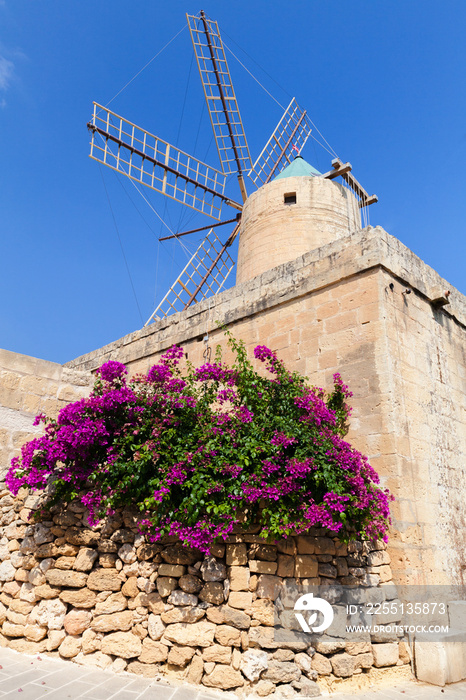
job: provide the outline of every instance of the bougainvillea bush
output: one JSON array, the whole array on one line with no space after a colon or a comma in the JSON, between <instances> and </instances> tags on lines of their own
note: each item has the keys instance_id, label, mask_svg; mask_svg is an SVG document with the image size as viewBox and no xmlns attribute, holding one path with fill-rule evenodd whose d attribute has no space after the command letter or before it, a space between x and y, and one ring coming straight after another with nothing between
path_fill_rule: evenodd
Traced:
<instances>
[{"instance_id":1,"label":"bougainvillea bush","mask_svg":"<svg viewBox=\"0 0 466 700\"><path fill-rule=\"evenodd\" d=\"M346 402L351 395L338 374L334 374L334 386L330 394L309 385L306 377L290 372L271 350L262 345L255 348L254 356L268 371L259 373L248 359L244 344L227 335L236 360L230 368L222 360L219 349L214 360L196 369L184 359L183 348L174 345L146 375L128 379L126 366L116 361L106 362L98 371L92 395L63 407L55 421L39 415L35 422L44 421L45 433L24 445L20 457L13 460L6 481L14 495L24 486L32 490L48 490L47 508L78 499L89 509L91 525L120 508L132 504L140 510L140 529L153 541L167 535L177 535L184 543L207 552L213 541L227 537L234 528L260 525L262 537L272 540L320 526L339 534L343 540L356 536L371 539L386 539L389 517L389 494L378 486L380 480L366 458L344 440L350 410Z\"/></svg>"}]
</instances>

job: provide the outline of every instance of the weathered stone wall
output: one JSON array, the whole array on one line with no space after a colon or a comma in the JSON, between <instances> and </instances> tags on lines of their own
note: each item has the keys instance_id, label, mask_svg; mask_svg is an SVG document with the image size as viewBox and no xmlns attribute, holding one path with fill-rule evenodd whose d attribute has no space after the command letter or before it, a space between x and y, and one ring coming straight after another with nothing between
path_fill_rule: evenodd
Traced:
<instances>
[{"instance_id":1,"label":"weathered stone wall","mask_svg":"<svg viewBox=\"0 0 466 700\"><path fill-rule=\"evenodd\" d=\"M379 671L409 664L409 651L396 635L385 638L367 633L350 639L320 636L317 643L296 627L288 630L285 639L276 636L274 626L275 585L295 581L303 584L385 586L392 580L385 544L353 542L348 547L321 530L268 545L253 533L230 536L226 544L214 545L208 558L195 550L181 548L173 537L162 544L147 544L135 525L133 512L117 513L98 527L89 527L85 508L76 502L65 511L55 508L51 520L31 525L29 515L40 506L40 497L23 492L13 501L6 491L0 493L1 520L0 545L0 643L25 653L48 652L82 664L128 671L151 676L166 675L211 688L234 689L266 696L278 689L284 697L292 697L295 692L312 697L320 693L316 680L326 687L339 679L360 676L369 680Z\"/></svg>"},{"instance_id":2,"label":"weathered stone wall","mask_svg":"<svg viewBox=\"0 0 466 700\"><path fill-rule=\"evenodd\" d=\"M18 454L22 445L42 432L42 427L33 426L34 417L42 412L51 417L56 417L61 407L88 394L92 377L90 373L64 367L55 363L0 349L0 488L12 458Z\"/></svg>"},{"instance_id":3,"label":"weathered stone wall","mask_svg":"<svg viewBox=\"0 0 466 700\"><path fill-rule=\"evenodd\" d=\"M395 497L390 551L395 580L400 583L464 583L466 536L464 503L466 498L466 430L465 423L466 367L466 299L397 240L378 227L368 229L322 247L182 312L145 328L67 364L71 367L92 370L110 358L127 363L131 372L146 371L172 343L182 344L195 364L202 363L206 346L203 340L208 330L210 346L227 343L214 322L227 323L237 338L243 338L251 351L255 344L265 344L277 351L288 366L307 374L315 385L329 387L333 372L339 371L354 393L350 441L367 456ZM450 305L440 308L432 302L443 290L451 289Z\"/></svg>"}]
</instances>

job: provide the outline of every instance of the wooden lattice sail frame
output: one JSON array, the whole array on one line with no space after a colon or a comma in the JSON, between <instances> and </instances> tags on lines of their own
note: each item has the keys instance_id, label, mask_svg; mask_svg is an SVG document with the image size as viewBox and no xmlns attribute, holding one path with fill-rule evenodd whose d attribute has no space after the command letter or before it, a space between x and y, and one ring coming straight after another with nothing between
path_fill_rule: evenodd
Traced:
<instances>
[{"instance_id":1,"label":"wooden lattice sail frame","mask_svg":"<svg viewBox=\"0 0 466 700\"><path fill-rule=\"evenodd\" d=\"M222 289L235 263L228 251L240 230L240 213L233 219L221 221L223 204L242 212L242 205L225 193L227 175L236 173L243 204L247 197L245 172L257 188L267 184L283 170L303 148L312 131L310 119L293 98L257 159L253 165L218 25L202 11L197 15L186 15L188 25L221 166L221 171L205 163L95 102L92 117L87 126L91 134L90 157L137 182L194 210L220 222L158 239L163 240L207 229L209 232L145 325L156 319L187 308L192 304L217 293ZM365 207L377 201L376 195L369 195L351 173L352 167L336 158L332 162L332 170L318 177L333 179L340 176L358 197L359 207ZM213 228L232 223L236 223L224 244Z\"/></svg>"}]
</instances>

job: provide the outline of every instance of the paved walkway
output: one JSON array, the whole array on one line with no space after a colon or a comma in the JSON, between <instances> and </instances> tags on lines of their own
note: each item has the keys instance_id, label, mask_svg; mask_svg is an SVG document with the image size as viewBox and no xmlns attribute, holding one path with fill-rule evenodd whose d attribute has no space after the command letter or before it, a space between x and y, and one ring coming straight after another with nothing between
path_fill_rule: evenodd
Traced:
<instances>
[{"instance_id":1,"label":"paved walkway","mask_svg":"<svg viewBox=\"0 0 466 700\"><path fill-rule=\"evenodd\" d=\"M170 685L156 680L143 678L127 673L119 674L81 666L44 655L26 656L5 648L0 648L0 700L14 698L20 700L99 700L230 700L237 697L231 693L215 693L188 685ZM466 680L443 689L412 682L390 688L356 694L335 694L331 696L332 700L412 700L466 700Z\"/></svg>"}]
</instances>

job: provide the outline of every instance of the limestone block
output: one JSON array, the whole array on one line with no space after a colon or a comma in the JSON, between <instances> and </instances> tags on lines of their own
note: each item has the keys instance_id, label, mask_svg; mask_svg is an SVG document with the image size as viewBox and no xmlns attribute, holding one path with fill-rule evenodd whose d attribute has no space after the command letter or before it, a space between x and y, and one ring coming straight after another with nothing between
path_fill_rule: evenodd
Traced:
<instances>
[{"instance_id":1,"label":"limestone block","mask_svg":"<svg viewBox=\"0 0 466 700\"><path fill-rule=\"evenodd\" d=\"M64 629L60 630L49 630L47 637L47 651L52 651L58 648L64 639L66 635Z\"/></svg>"},{"instance_id":2,"label":"limestone block","mask_svg":"<svg viewBox=\"0 0 466 700\"><path fill-rule=\"evenodd\" d=\"M92 613L84 609L73 609L64 617L64 628L68 635L73 635L73 636L82 634L89 626L92 618Z\"/></svg>"},{"instance_id":3,"label":"limestone block","mask_svg":"<svg viewBox=\"0 0 466 700\"><path fill-rule=\"evenodd\" d=\"M25 633L25 626L21 625L15 624L6 620L3 624L2 631L4 635L11 637L24 637Z\"/></svg>"},{"instance_id":4,"label":"limestone block","mask_svg":"<svg viewBox=\"0 0 466 700\"><path fill-rule=\"evenodd\" d=\"M97 651L93 653L85 654L81 652L74 658L74 662L84 666L94 667L96 668L105 669L109 668L112 664L112 657L108 654L100 652L102 651ZM114 644L113 647L117 648L116 644Z\"/></svg>"},{"instance_id":5,"label":"limestone block","mask_svg":"<svg viewBox=\"0 0 466 700\"><path fill-rule=\"evenodd\" d=\"M63 641L60 645L58 649L60 655L65 658L72 658L76 656L81 650L81 638L77 636L66 636Z\"/></svg>"},{"instance_id":6,"label":"limestone block","mask_svg":"<svg viewBox=\"0 0 466 700\"><path fill-rule=\"evenodd\" d=\"M436 641L432 641L420 634L415 638L414 649L416 676L419 680L439 686L457 682L466 678L466 635L464 631L459 632L452 631L439 635Z\"/></svg>"},{"instance_id":7,"label":"limestone block","mask_svg":"<svg viewBox=\"0 0 466 700\"><path fill-rule=\"evenodd\" d=\"M151 638L147 637L142 641L142 652L139 657L139 661L146 664L161 663L167 660L169 647L158 641L153 641Z\"/></svg>"},{"instance_id":8,"label":"limestone block","mask_svg":"<svg viewBox=\"0 0 466 700\"><path fill-rule=\"evenodd\" d=\"M98 555L97 551L93 549L89 548L81 548L79 552L74 563L74 568L78 571L86 572L91 570Z\"/></svg>"},{"instance_id":9,"label":"limestone block","mask_svg":"<svg viewBox=\"0 0 466 700\"><path fill-rule=\"evenodd\" d=\"M110 632L119 630L125 632L131 629L133 625L133 613L129 609L124 611L106 615L101 615L93 618L91 626L95 632Z\"/></svg>"},{"instance_id":10,"label":"limestone block","mask_svg":"<svg viewBox=\"0 0 466 700\"><path fill-rule=\"evenodd\" d=\"M165 623L161 619L160 615L150 614L148 620L148 633L152 640L157 641L162 637L165 631L166 627Z\"/></svg>"},{"instance_id":11,"label":"limestone block","mask_svg":"<svg viewBox=\"0 0 466 700\"><path fill-rule=\"evenodd\" d=\"M104 654L110 654L121 657L126 659L135 657L139 657L142 651L142 644L140 639L130 632L121 631L123 632L115 632L104 637L102 641L101 649Z\"/></svg>"},{"instance_id":12,"label":"limestone block","mask_svg":"<svg viewBox=\"0 0 466 700\"><path fill-rule=\"evenodd\" d=\"M221 664L217 664L210 675L204 675L202 682L205 686L227 690L244 686L244 678L240 672L235 670L227 665Z\"/></svg>"},{"instance_id":13,"label":"limestone block","mask_svg":"<svg viewBox=\"0 0 466 700\"><path fill-rule=\"evenodd\" d=\"M281 581L280 578L272 575L261 575L259 577L256 591L258 598L268 598L272 600L276 599L278 592L278 587Z\"/></svg>"},{"instance_id":14,"label":"limestone block","mask_svg":"<svg viewBox=\"0 0 466 700\"><path fill-rule=\"evenodd\" d=\"M311 660L311 668L319 674L317 675L330 675L332 671L332 665L329 659L325 656L319 653L315 653Z\"/></svg>"},{"instance_id":15,"label":"limestone block","mask_svg":"<svg viewBox=\"0 0 466 700\"><path fill-rule=\"evenodd\" d=\"M275 623L275 609L273 601L265 598L259 598L254 601L248 611L253 620L257 620L262 625L272 627Z\"/></svg>"},{"instance_id":16,"label":"limestone block","mask_svg":"<svg viewBox=\"0 0 466 700\"><path fill-rule=\"evenodd\" d=\"M216 605L219 605L224 602L224 587L223 582L209 582L211 581L205 583L201 590L199 594L199 600Z\"/></svg>"},{"instance_id":17,"label":"limestone block","mask_svg":"<svg viewBox=\"0 0 466 700\"><path fill-rule=\"evenodd\" d=\"M121 589L122 594L127 597L134 598L139 594L139 589L137 585L137 581L136 577L132 576L124 583Z\"/></svg>"},{"instance_id":18,"label":"limestone block","mask_svg":"<svg viewBox=\"0 0 466 700\"><path fill-rule=\"evenodd\" d=\"M232 608L227 605L223 605L221 610L222 610L223 619L224 623L230 625L239 629L249 629L251 623L251 619L249 615L242 611L237 609Z\"/></svg>"},{"instance_id":19,"label":"limestone block","mask_svg":"<svg viewBox=\"0 0 466 700\"><path fill-rule=\"evenodd\" d=\"M45 639L39 642L35 642L24 639L13 639L8 642L8 647L13 650L18 652L31 655L39 653L46 651L47 646L47 642Z\"/></svg>"},{"instance_id":20,"label":"limestone block","mask_svg":"<svg viewBox=\"0 0 466 700\"><path fill-rule=\"evenodd\" d=\"M99 634L89 628L83 632L82 637L82 650L85 654L90 653L101 650L101 643L103 635Z\"/></svg>"},{"instance_id":21,"label":"limestone block","mask_svg":"<svg viewBox=\"0 0 466 700\"><path fill-rule=\"evenodd\" d=\"M320 686L314 681L307 678L301 678L298 683L292 683L293 687L299 687L300 695L306 697L317 697L321 696Z\"/></svg>"},{"instance_id":22,"label":"limestone block","mask_svg":"<svg viewBox=\"0 0 466 700\"><path fill-rule=\"evenodd\" d=\"M119 591L122 586L122 581L117 569L105 569L96 569L90 573L87 579L87 587L92 590L103 591Z\"/></svg>"},{"instance_id":23,"label":"limestone block","mask_svg":"<svg viewBox=\"0 0 466 700\"><path fill-rule=\"evenodd\" d=\"M289 556L284 554L278 554L278 564L277 575L281 577L293 577L295 574L295 560L293 556Z\"/></svg>"},{"instance_id":24,"label":"limestone block","mask_svg":"<svg viewBox=\"0 0 466 700\"><path fill-rule=\"evenodd\" d=\"M243 653L240 665L240 669L245 677L252 681L257 681L259 678L262 672L266 670L268 666L268 657L267 652L256 649L249 649Z\"/></svg>"},{"instance_id":25,"label":"limestone block","mask_svg":"<svg viewBox=\"0 0 466 700\"><path fill-rule=\"evenodd\" d=\"M351 677L354 673L356 663L355 661L355 657L345 653L339 653L331 657L331 663L334 674L338 677Z\"/></svg>"},{"instance_id":26,"label":"limestone block","mask_svg":"<svg viewBox=\"0 0 466 700\"><path fill-rule=\"evenodd\" d=\"M356 655L369 652L371 651L371 643L369 634L363 638L358 638L356 639L352 638L347 641L345 647L345 651L352 655Z\"/></svg>"},{"instance_id":27,"label":"limestone block","mask_svg":"<svg viewBox=\"0 0 466 700\"><path fill-rule=\"evenodd\" d=\"M227 571L225 565L214 557L210 556L205 558L201 565L200 570L202 577L204 581L223 581L227 576Z\"/></svg>"},{"instance_id":28,"label":"limestone block","mask_svg":"<svg viewBox=\"0 0 466 700\"><path fill-rule=\"evenodd\" d=\"M214 630L214 638L220 645L225 646L234 646L239 647L241 643L241 632L236 628L230 625L218 625Z\"/></svg>"},{"instance_id":29,"label":"limestone block","mask_svg":"<svg viewBox=\"0 0 466 700\"><path fill-rule=\"evenodd\" d=\"M191 647L187 646L183 646L173 645L169 650L167 662L176 666L184 667L188 663L190 662L195 653L195 649Z\"/></svg>"},{"instance_id":30,"label":"limestone block","mask_svg":"<svg viewBox=\"0 0 466 700\"><path fill-rule=\"evenodd\" d=\"M186 682L192 684L198 685L201 683L202 677L204 670L204 663L201 656L195 655L192 660L187 673L186 678Z\"/></svg>"},{"instance_id":31,"label":"limestone block","mask_svg":"<svg viewBox=\"0 0 466 700\"><path fill-rule=\"evenodd\" d=\"M354 656L355 662L355 669L367 669L374 665L374 658L372 652L365 652L367 653L362 653Z\"/></svg>"},{"instance_id":32,"label":"limestone block","mask_svg":"<svg viewBox=\"0 0 466 700\"><path fill-rule=\"evenodd\" d=\"M204 649L202 654L202 658L204 662L211 662L228 664L231 662L232 654L232 648L228 646L224 646L219 644L213 644L213 645Z\"/></svg>"},{"instance_id":33,"label":"limestone block","mask_svg":"<svg viewBox=\"0 0 466 700\"><path fill-rule=\"evenodd\" d=\"M277 549L275 545L259 544L255 543L250 548L249 556L248 554L249 559L254 559L271 562L276 561L277 557Z\"/></svg>"},{"instance_id":34,"label":"limestone block","mask_svg":"<svg viewBox=\"0 0 466 700\"><path fill-rule=\"evenodd\" d=\"M35 602L38 598L35 587L31 583L27 582L28 583L23 583L20 589L19 594L19 599L30 602Z\"/></svg>"},{"instance_id":35,"label":"limestone block","mask_svg":"<svg viewBox=\"0 0 466 700\"><path fill-rule=\"evenodd\" d=\"M41 523L39 523L35 526L34 539L37 545L48 543L53 541L54 537L53 533L51 533L50 528ZM26 506L31 507L26 500Z\"/></svg>"},{"instance_id":36,"label":"limestone block","mask_svg":"<svg viewBox=\"0 0 466 700\"><path fill-rule=\"evenodd\" d=\"M201 558L201 553L197 550L184 547L179 544L175 544L165 548L161 553L161 555L164 561L169 564L188 566L192 565Z\"/></svg>"},{"instance_id":37,"label":"limestone block","mask_svg":"<svg viewBox=\"0 0 466 700\"><path fill-rule=\"evenodd\" d=\"M161 597L159 593L154 591L150 593L145 593L141 592L135 599L138 605L149 609L150 613L159 614L165 611L166 606Z\"/></svg>"},{"instance_id":38,"label":"limestone block","mask_svg":"<svg viewBox=\"0 0 466 700\"><path fill-rule=\"evenodd\" d=\"M200 591L203 586L203 583L200 578L191 574L187 574L180 577L178 584L182 590L187 593L196 594Z\"/></svg>"},{"instance_id":39,"label":"limestone block","mask_svg":"<svg viewBox=\"0 0 466 700\"><path fill-rule=\"evenodd\" d=\"M167 626L164 632L164 638L181 646L205 647L210 646L213 642L216 626L208 621L203 620L191 624L177 623Z\"/></svg>"},{"instance_id":40,"label":"limestone block","mask_svg":"<svg viewBox=\"0 0 466 700\"><path fill-rule=\"evenodd\" d=\"M263 574L274 575L277 571L278 565L276 561L269 562L271 561L249 560L249 566L250 572L254 573Z\"/></svg>"},{"instance_id":41,"label":"limestone block","mask_svg":"<svg viewBox=\"0 0 466 700\"><path fill-rule=\"evenodd\" d=\"M88 575L84 573L72 571L64 571L55 569L51 569L46 572L45 576L48 583L53 586L73 587L80 588L85 586L88 580Z\"/></svg>"},{"instance_id":42,"label":"limestone block","mask_svg":"<svg viewBox=\"0 0 466 700\"><path fill-rule=\"evenodd\" d=\"M331 555L317 555L318 562L318 575L321 577L334 579L338 577L337 568L334 564L330 563L332 559Z\"/></svg>"},{"instance_id":43,"label":"limestone block","mask_svg":"<svg viewBox=\"0 0 466 700\"><path fill-rule=\"evenodd\" d=\"M247 555L247 548L246 544L242 543L235 543L231 544L226 544L226 564L229 566L241 566L247 564L248 560Z\"/></svg>"},{"instance_id":44,"label":"limestone block","mask_svg":"<svg viewBox=\"0 0 466 700\"><path fill-rule=\"evenodd\" d=\"M159 565L158 572L159 576L163 576L172 577L178 578L182 576L186 573L186 566L173 564L163 563Z\"/></svg>"},{"instance_id":45,"label":"limestone block","mask_svg":"<svg viewBox=\"0 0 466 700\"><path fill-rule=\"evenodd\" d=\"M289 662L281 662L274 660L268 664L268 667L262 676L264 680L269 680L276 684L279 683L290 683L299 680L301 672L295 663Z\"/></svg>"},{"instance_id":46,"label":"limestone block","mask_svg":"<svg viewBox=\"0 0 466 700\"><path fill-rule=\"evenodd\" d=\"M46 628L33 625L25 625L25 636L28 640L33 641L39 641L43 639L47 634L47 630Z\"/></svg>"},{"instance_id":47,"label":"limestone block","mask_svg":"<svg viewBox=\"0 0 466 700\"><path fill-rule=\"evenodd\" d=\"M318 574L318 563L314 556L302 554L298 554L296 557L295 566L295 576L298 578L315 578Z\"/></svg>"},{"instance_id":48,"label":"limestone block","mask_svg":"<svg viewBox=\"0 0 466 700\"><path fill-rule=\"evenodd\" d=\"M22 588L22 586L16 581L13 581L9 582L5 582L3 585L3 590L4 594L6 594L10 596L15 597L19 594Z\"/></svg>"},{"instance_id":49,"label":"limestone block","mask_svg":"<svg viewBox=\"0 0 466 700\"><path fill-rule=\"evenodd\" d=\"M294 537L289 537L288 538L284 538L280 540L276 541L277 551L280 553L285 554L290 556L294 556L297 551L297 545Z\"/></svg>"},{"instance_id":50,"label":"limestone block","mask_svg":"<svg viewBox=\"0 0 466 700\"><path fill-rule=\"evenodd\" d=\"M374 551L370 552L367 556L368 565L372 567L378 567L376 566L386 565L390 564L390 558L387 552L382 550L383 551Z\"/></svg>"},{"instance_id":51,"label":"limestone block","mask_svg":"<svg viewBox=\"0 0 466 700\"><path fill-rule=\"evenodd\" d=\"M123 611L127 608L127 600L125 596L120 592L110 594L105 600L98 602L95 606L94 615L105 615Z\"/></svg>"},{"instance_id":52,"label":"limestone block","mask_svg":"<svg viewBox=\"0 0 466 700\"><path fill-rule=\"evenodd\" d=\"M192 606L192 607L197 605L198 599L196 595L184 592L184 591L178 589L171 592L167 600L168 604L176 606Z\"/></svg>"},{"instance_id":53,"label":"limestone block","mask_svg":"<svg viewBox=\"0 0 466 700\"><path fill-rule=\"evenodd\" d=\"M312 671L311 659L308 654L302 653L297 653L294 659L295 663L301 671L303 673L307 675Z\"/></svg>"},{"instance_id":54,"label":"limestone block","mask_svg":"<svg viewBox=\"0 0 466 700\"><path fill-rule=\"evenodd\" d=\"M66 556L60 556L55 562L55 568L62 570L68 570L72 569L76 561L76 557Z\"/></svg>"},{"instance_id":55,"label":"limestone block","mask_svg":"<svg viewBox=\"0 0 466 700\"><path fill-rule=\"evenodd\" d=\"M372 649L374 660L374 666L381 667L396 665L399 658L399 653L398 644L396 642L392 643L373 644Z\"/></svg>"},{"instance_id":56,"label":"limestone block","mask_svg":"<svg viewBox=\"0 0 466 700\"><path fill-rule=\"evenodd\" d=\"M265 697L269 695L275 691L275 686L274 682L261 680L254 687L255 692L261 697Z\"/></svg>"},{"instance_id":57,"label":"limestone block","mask_svg":"<svg viewBox=\"0 0 466 700\"><path fill-rule=\"evenodd\" d=\"M116 554L107 553L103 553L99 555L99 563L100 567L105 568L115 568L117 558Z\"/></svg>"},{"instance_id":58,"label":"limestone block","mask_svg":"<svg viewBox=\"0 0 466 700\"><path fill-rule=\"evenodd\" d=\"M98 545L100 537L100 533L75 527L69 527L65 533L65 539L67 543L77 546L94 546Z\"/></svg>"},{"instance_id":59,"label":"limestone block","mask_svg":"<svg viewBox=\"0 0 466 700\"><path fill-rule=\"evenodd\" d=\"M56 591L56 593L64 603L68 603L77 608L95 608L97 601L97 597L95 592L90 590L87 588L83 588L79 590L64 590L59 593L59 589L51 589L52 591ZM45 598L50 596L41 594L41 597ZM42 589L46 587L41 587Z\"/></svg>"},{"instance_id":60,"label":"limestone block","mask_svg":"<svg viewBox=\"0 0 466 700\"><path fill-rule=\"evenodd\" d=\"M162 597L166 597L177 587L178 583L176 578L172 577L160 577L156 579L156 584L158 592Z\"/></svg>"},{"instance_id":61,"label":"limestone block","mask_svg":"<svg viewBox=\"0 0 466 700\"><path fill-rule=\"evenodd\" d=\"M228 598L228 605L233 608L242 609L244 610L248 608L252 605L252 593L244 591L231 591Z\"/></svg>"},{"instance_id":62,"label":"limestone block","mask_svg":"<svg viewBox=\"0 0 466 700\"><path fill-rule=\"evenodd\" d=\"M45 576L40 567L35 567L29 571L27 578L28 581L35 586L39 586L45 584L46 580Z\"/></svg>"},{"instance_id":63,"label":"limestone block","mask_svg":"<svg viewBox=\"0 0 466 700\"><path fill-rule=\"evenodd\" d=\"M20 613L14 611L10 608L6 613L7 620L15 624L20 625L26 625L28 620L28 615Z\"/></svg>"},{"instance_id":64,"label":"limestone block","mask_svg":"<svg viewBox=\"0 0 466 700\"><path fill-rule=\"evenodd\" d=\"M233 591L249 590L250 577L250 573L249 569L243 566L233 566L229 569L229 573L230 589Z\"/></svg>"},{"instance_id":65,"label":"limestone block","mask_svg":"<svg viewBox=\"0 0 466 700\"><path fill-rule=\"evenodd\" d=\"M63 626L67 608L65 604L59 599L54 599L52 600L41 600L34 608L30 615L29 622L33 624L37 624L41 626L46 627L51 630L60 630Z\"/></svg>"},{"instance_id":66,"label":"limestone block","mask_svg":"<svg viewBox=\"0 0 466 700\"><path fill-rule=\"evenodd\" d=\"M2 582L13 581L15 578L16 570L9 560L5 560L0 565L0 581Z\"/></svg>"},{"instance_id":67,"label":"limestone block","mask_svg":"<svg viewBox=\"0 0 466 700\"><path fill-rule=\"evenodd\" d=\"M32 603L18 599L13 599L9 605L9 610L19 613L23 615L28 615L32 610L34 606ZM0 619L1 621L1 616L6 610L2 604L0 604Z\"/></svg>"}]
</instances>

